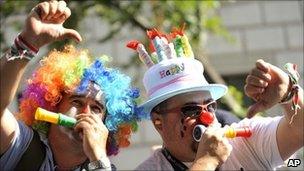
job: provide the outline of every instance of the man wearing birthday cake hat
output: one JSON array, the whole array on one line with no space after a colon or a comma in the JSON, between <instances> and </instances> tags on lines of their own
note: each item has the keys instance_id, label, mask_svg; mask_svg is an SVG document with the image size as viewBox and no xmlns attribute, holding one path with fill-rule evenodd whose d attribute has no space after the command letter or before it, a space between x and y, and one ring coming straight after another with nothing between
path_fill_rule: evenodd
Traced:
<instances>
[{"instance_id":1,"label":"man wearing birthday cake hat","mask_svg":"<svg viewBox=\"0 0 304 171\"><path fill-rule=\"evenodd\" d=\"M52 51L40 61L40 65L34 72L22 94L19 107L21 113L14 115L8 109L9 104L14 96L24 70L29 61L33 59L39 48L48 43L66 38L73 38L80 42L81 38L77 31L64 28L62 25L71 13L64 0L39 3L31 12L26 21L26 26L21 33L15 40L14 44L1 60L1 170L108 170L113 168L107 156L118 154L120 148L129 146L130 134L137 129L137 121L141 119L140 111L136 104L135 100L139 95L138 90L130 87L131 79L117 70L105 67L105 58L92 58L86 50L78 50L71 46L66 46L63 51ZM39 121L34 119L44 120Z\"/></svg>"},{"instance_id":2,"label":"man wearing birthday cake hat","mask_svg":"<svg viewBox=\"0 0 304 171\"><path fill-rule=\"evenodd\" d=\"M256 66L248 76L246 80L245 93L257 102L249 108L248 114L250 117L259 112L268 109L279 102L284 109L284 116L274 117L245 119L229 127L219 128L217 119L214 115L216 108L216 101L226 94L227 86L218 84L209 84L204 77L204 67L194 56L183 28L175 29L169 36L161 33L155 28L146 32L151 41L151 56L139 41L130 41L126 46L137 51L141 60L148 68L144 76L143 81L148 97L147 101L140 106L149 113L154 126L163 140L163 147L155 151L148 159L138 166L135 170L214 170L218 168L225 170L271 170L280 165L294 153L303 146L303 89L298 85L299 75L296 71L296 65L286 64L288 74L276 67L262 60L256 61Z\"/></svg>"}]
</instances>

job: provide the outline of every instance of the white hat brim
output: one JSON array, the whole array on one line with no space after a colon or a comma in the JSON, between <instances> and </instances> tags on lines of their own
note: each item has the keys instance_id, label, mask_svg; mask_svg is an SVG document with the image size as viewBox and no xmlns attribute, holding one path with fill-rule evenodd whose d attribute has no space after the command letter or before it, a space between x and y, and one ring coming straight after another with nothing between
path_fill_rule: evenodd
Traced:
<instances>
[{"instance_id":1,"label":"white hat brim","mask_svg":"<svg viewBox=\"0 0 304 171\"><path fill-rule=\"evenodd\" d=\"M195 87L187 88L176 90L171 91L153 98L140 105L139 107L143 107L145 111L145 112L150 113L153 108L160 103L176 95L177 95L188 92L201 91L209 91L213 99L216 100L220 98L225 95L227 91L227 87L225 85L219 84L208 84L210 85L199 86Z\"/></svg>"}]
</instances>

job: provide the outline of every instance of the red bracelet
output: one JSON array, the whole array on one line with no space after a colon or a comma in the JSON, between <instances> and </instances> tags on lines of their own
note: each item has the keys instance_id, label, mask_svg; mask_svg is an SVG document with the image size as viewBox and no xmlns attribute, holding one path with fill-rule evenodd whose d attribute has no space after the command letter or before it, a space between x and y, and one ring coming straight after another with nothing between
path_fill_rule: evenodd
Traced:
<instances>
[{"instance_id":1,"label":"red bracelet","mask_svg":"<svg viewBox=\"0 0 304 171\"><path fill-rule=\"evenodd\" d=\"M22 38L19 33L19 35L15 38L14 43L11 47L8 53L5 55L8 61L9 61L17 59L25 59L30 60L37 54L39 49L38 49L31 45Z\"/></svg>"},{"instance_id":2,"label":"red bracelet","mask_svg":"<svg viewBox=\"0 0 304 171\"><path fill-rule=\"evenodd\" d=\"M33 46L28 42L22 38L23 37L19 34L17 38L16 39L17 41L15 43L17 42L19 47L20 45L22 49L23 48L24 50L24 48L33 52L36 54L38 53L39 49Z\"/></svg>"}]
</instances>

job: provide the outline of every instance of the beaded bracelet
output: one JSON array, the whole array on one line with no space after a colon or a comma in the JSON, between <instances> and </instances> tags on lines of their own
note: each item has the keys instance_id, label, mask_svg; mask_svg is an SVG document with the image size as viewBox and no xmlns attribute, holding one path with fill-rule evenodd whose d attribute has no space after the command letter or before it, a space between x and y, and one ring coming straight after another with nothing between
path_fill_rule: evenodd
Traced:
<instances>
[{"instance_id":1,"label":"beaded bracelet","mask_svg":"<svg viewBox=\"0 0 304 171\"><path fill-rule=\"evenodd\" d=\"M23 39L20 34L15 38L14 43L11 47L9 51L6 55L7 60L9 61L17 59L24 59L31 60L38 52L40 50L34 47Z\"/></svg>"},{"instance_id":2,"label":"beaded bracelet","mask_svg":"<svg viewBox=\"0 0 304 171\"><path fill-rule=\"evenodd\" d=\"M294 119L294 118L297 114L297 110L301 108L300 107L298 104L299 98L299 87L298 82L300 78L300 76L298 72L297 71L297 64L287 63L284 67L287 72L288 75L291 83L292 84L291 89L286 97L279 103L284 104L289 103L291 99L292 101L292 105L291 109L294 110L294 114L291 117L289 124L291 125Z\"/></svg>"}]
</instances>

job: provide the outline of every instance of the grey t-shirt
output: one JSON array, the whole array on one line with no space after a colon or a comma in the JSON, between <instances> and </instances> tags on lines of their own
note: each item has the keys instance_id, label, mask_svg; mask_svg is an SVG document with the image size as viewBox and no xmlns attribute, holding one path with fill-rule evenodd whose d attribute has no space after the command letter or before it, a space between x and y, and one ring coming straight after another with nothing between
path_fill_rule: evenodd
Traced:
<instances>
[{"instance_id":1,"label":"grey t-shirt","mask_svg":"<svg viewBox=\"0 0 304 171\"><path fill-rule=\"evenodd\" d=\"M32 140L34 133L32 129L26 125L21 121L17 121L16 126L17 124L17 127L15 131L15 133L12 144L11 145L7 151L3 154L0 160L1 166L2 169L6 171L7 170L14 170L20 160L22 156L29 146ZM40 168L41 171L46 171L55 170L52 152L48 143L47 139L41 135L40 136L40 140L44 143L46 151L46 155L44 160Z\"/></svg>"},{"instance_id":2,"label":"grey t-shirt","mask_svg":"<svg viewBox=\"0 0 304 171\"><path fill-rule=\"evenodd\" d=\"M21 158L24 153L27 149L33 137L34 133L32 129L24 124L22 121L16 121L17 129L16 127L15 133L12 144L11 145L8 150L4 153L0 159L1 168L5 171L7 171L14 170ZM44 160L39 170L42 171L52 171L56 169L53 159L52 151L51 150L46 137L42 135L40 135L40 140L44 143L46 151L46 155ZM76 171L80 170L80 168L78 168L74 171Z\"/></svg>"},{"instance_id":3,"label":"grey t-shirt","mask_svg":"<svg viewBox=\"0 0 304 171\"><path fill-rule=\"evenodd\" d=\"M15 123L17 126L14 137L12 141L12 143L8 150L1 156L0 161L0 166L1 170L8 171L12 171L14 170L21 159L25 151L26 151L30 144L34 135L32 128L31 128L26 125L21 121L16 121ZM44 157L44 160L40 167L39 171L55 171L57 166L56 166L54 161L53 159L53 155L46 136L42 134L39 134L40 138L44 145L45 146L46 154ZM84 166L79 166L72 171L86 171L87 167L83 165ZM106 169L107 171L111 170L113 171L117 170L115 166L116 165L111 164L111 169ZM97 169L96 171L105 170L103 169Z\"/></svg>"},{"instance_id":4,"label":"grey t-shirt","mask_svg":"<svg viewBox=\"0 0 304 171\"><path fill-rule=\"evenodd\" d=\"M252 136L249 138L237 138L229 139L229 143L232 145L233 149L230 155L226 161L221 165L220 170L240 170L241 168L245 170L272 170L276 167L281 165L285 162L281 158L279 152L276 139L276 133L279 122L282 117L268 118L255 117L254 119L245 119L238 123L230 125L234 127L245 126L250 126L252 130ZM173 170L173 168L167 160L163 154L159 148L145 161L134 170Z\"/></svg>"}]
</instances>

